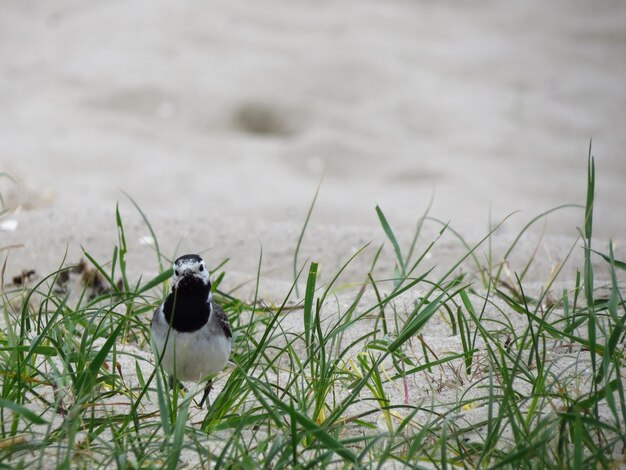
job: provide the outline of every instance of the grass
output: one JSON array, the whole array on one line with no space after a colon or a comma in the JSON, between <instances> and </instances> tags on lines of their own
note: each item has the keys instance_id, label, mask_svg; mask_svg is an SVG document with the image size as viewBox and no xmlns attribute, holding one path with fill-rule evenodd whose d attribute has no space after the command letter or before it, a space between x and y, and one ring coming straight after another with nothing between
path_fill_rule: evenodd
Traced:
<instances>
[{"instance_id":1,"label":"grass","mask_svg":"<svg viewBox=\"0 0 626 470\"><path fill-rule=\"evenodd\" d=\"M552 298L562 262L539 292L523 282L537 250L519 272L505 276L509 256L527 228L548 214L533 219L499 261L491 249L492 230L472 246L457 231L425 214L419 220L408 248L403 247L381 208L375 210L391 249L363 247L351 256L329 282L320 282L320 267L314 260L299 267L294 256L295 281L280 305L265 308L259 298L248 304L222 291L220 282L227 273L213 271L217 298L230 317L235 334L231 368L219 377L208 412L196 409L194 392L170 394L166 378L150 353L149 318L164 295L163 283L172 273L157 243L155 262L162 274L146 281L128 278L124 221L117 210L118 243L106 263L84 254L105 288L94 292L89 282L78 292L59 293L56 280L72 269L63 265L33 286L3 287L1 304L0 359L0 467L179 468L185 463L204 468L361 468L572 468L614 468L626 463L626 400L624 390L624 345L626 306L618 275L626 266L614 257L612 244L606 253L592 249L594 162L590 155L588 193L580 237L571 250L583 250L584 265L556 298ZM466 251L457 261L433 271L425 263L443 235L455 236ZM338 278L357 257L371 256L370 267L354 290L337 289ZM607 285L595 285L593 260L605 263ZM422 243L424 224L440 224L440 231L431 241ZM449 339L449 344L435 344L427 329L434 326ZM377 265L389 255L396 268L385 277ZM136 206L155 239L156 235L142 211ZM297 284L304 286L303 297L298 296ZM260 253L257 292L262 262Z\"/></svg>"}]
</instances>

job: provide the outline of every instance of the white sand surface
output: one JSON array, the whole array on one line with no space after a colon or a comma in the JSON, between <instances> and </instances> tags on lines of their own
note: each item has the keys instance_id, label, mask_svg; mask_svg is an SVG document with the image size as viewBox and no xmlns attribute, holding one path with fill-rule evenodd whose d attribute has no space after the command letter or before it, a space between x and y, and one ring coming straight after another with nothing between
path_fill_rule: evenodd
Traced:
<instances>
[{"instance_id":1,"label":"white sand surface","mask_svg":"<svg viewBox=\"0 0 626 470\"><path fill-rule=\"evenodd\" d=\"M584 203L587 148L592 136L597 163L596 234L623 240L626 230L624 179L626 175L626 6L620 1L494 2L355 1L327 2L273 0L256 4L231 1L179 2L4 2L0 8L0 169L19 180L19 190L3 182L13 201L37 207L73 208L88 213L112 208L124 189L148 212L174 218L190 217L189 230L200 215L222 225L226 214L257 221L301 223L323 173L324 179L312 222L336 226L377 224L372 207L379 203L396 226L412 226L434 193L433 214L465 229L483 231L491 214L494 221L518 209L524 213L510 222L512 230L540 212L563 203ZM569 211L547 229L561 236L581 222L580 212ZM214 226L204 228L209 245Z\"/></svg>"},{"instance_id":2,"label":"white sand surface","mask_svg":"<svg viewBox=\"0 0 626 470\"><path fill-rule=\"evenodd\" d=\"M0 191L9 210L0 220L0 253L6 261L5 282L24 269L35 269L37 281L63 264L76 263L86 251L102 262L109 260L117 241L114 206L119 200L128 242L128 269L132 279L149 279L159 271L153 248L143 242L151 234L122 191L131 195L150 219L163 253L169 257L186 252L202 252L212 265L229 258L223 288L249 301L254 296L256 275L262 250L259 295L267 302L281 302L293 281L292 263L298 237L319 181L322 187L297 260L320 261L321 282L328 282L352 253L371 243L347 269L336 289L341 303L366 275L377 247L386 240L373 208L380 204L406 250L417 221L433 199L430 215L449 222L473 244L486 234L493 223L518 210L494 235L490 247L501 257L530 218L561 204L585 202L587 153L591 137L596 163L595 247L605 252L608 238L616 239L617 256L625 259L626 221L626 3L617 0L540 2L367 0L319 1L95 1L0 2L0 170L16 180L0 177ZM536 257L524 281L529 290L541 291L574 245L573 253L554 288L555 295L572 286L575 271L583 266L576 228L582 226L583 210L568 208L551 215L522 240L509 258L509 273L520 272L532 256ZM450 232L441 239L423 265L443 272L467 251ZM458 349L458 341L433 320L423 334L441 352ZM393 254L388 242L374 275L381 280L393 274ZM441 225L428 221L418 242L419 251L435 238ZM440 400L463 389L441 377ZM412 396L427 400L433 389L411 382ZM600 261L595 259L598 285L607 280ZM476 251L481 264L489 257L489 244ZM475 271L467 262L461 270Z\"/></svg>"}]
</instances>

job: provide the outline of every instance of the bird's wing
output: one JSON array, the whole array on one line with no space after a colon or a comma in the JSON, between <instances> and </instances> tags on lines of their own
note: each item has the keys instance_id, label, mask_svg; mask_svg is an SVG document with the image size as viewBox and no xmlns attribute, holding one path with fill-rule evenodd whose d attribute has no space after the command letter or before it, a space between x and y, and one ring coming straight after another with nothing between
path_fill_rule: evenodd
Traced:
<instances>
[{"instance_id":1,"label":"bird's wing","mask_svg":"<svg viewBox=\"0 0 626 470\"><path fill-rule=\"evenodd\" d=\"M217 320L227 338L232 338L232 333L227 316L221 307L213 301L211 302L212 308L212 312Z\"/></svg>"},{"instance_id":2,"label":"bird's wing","mask_svg":"<svg viewBox=\"0 0 626 470\"><path fill-rule=\"evenodd\" d=\"M157 322L159 311L162 309L163 305L164 304L160 304L155 310L153 314L151 324L154 328L156 322Z\"/></svg>"}]
</instances>

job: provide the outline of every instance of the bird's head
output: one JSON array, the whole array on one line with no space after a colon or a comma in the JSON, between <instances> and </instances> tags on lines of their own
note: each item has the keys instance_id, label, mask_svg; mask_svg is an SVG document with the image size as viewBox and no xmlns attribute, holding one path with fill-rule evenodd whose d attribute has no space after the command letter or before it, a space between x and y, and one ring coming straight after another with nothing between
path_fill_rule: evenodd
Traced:
<instances>
[{"instance_id":1,"label":"bird's head","mask_svg":"<svg viewBox=\"0 0 626 470\"><path fill-rule=\"evenodd\" d=\"M180 287L185 288L210 288L209 273L204 260L198 255L194 254L187 254L176 259L173 265L172 288L174 291Z\"/></svg>"}]
</instances>

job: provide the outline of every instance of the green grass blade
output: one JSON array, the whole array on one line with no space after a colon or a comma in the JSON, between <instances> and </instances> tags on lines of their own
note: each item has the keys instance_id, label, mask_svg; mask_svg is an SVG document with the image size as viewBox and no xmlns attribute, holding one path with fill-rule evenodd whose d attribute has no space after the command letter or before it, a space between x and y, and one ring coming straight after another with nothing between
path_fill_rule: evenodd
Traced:
<instances>
[{"instance_id":1,"label":"green grass blade","mask_svg":"<svg viewBox=\"0 0 626 470\"><path fill-rule=\"evenodd\" d=\"M626 271L626 262L618 260L617 260L598 251L591 249L590 251L600 256L608 263L612 266L621 270L622 270Z\"/></svg>"},{"instance_id":2,"label":"green grass blade","mask_svg":"<svg viewBox=\"0 0 626 470\"><path fill-rule=\"evenodd\" d=\"M172 277L173 269L169 268L159 274L149 281L139 287L136 294L141 294L159 285L167 280Z\"/></svg>"},{"instance_id":3,"label":"green grass blade","mask_svg":"<svg viewBox=\"0 0 626 470\"><path fill-rule=\"evenodd\" d=\"M297 262L301 244L305 234L319 193L323 179L323 174L319 182L314 195L313 199L309 208L301 231L295 248L292 267L293 271L294 282L298 281L297 280ZM296 296L299 296L298 287L296 282L295 290Z\"/></svg>"},{"instance_id":4,"label":"green grass blade","mask_svg":"<svg viewBox=\"0 0 626 470\"><path fill-rule=\"evenodd\" d=\"M180 456L183 448L183 444L189 412L189 408L192 401L192 397L190 393L183 402L178 410L173 435L172 446L169 452L167 463L167 470L174 470L178 469Z\"/></svg>"},{"instance_id":5,"label":"green grass blade","mask_svg":"<svg viewBox=\"0 0 626 470\"><path fill-rule=\"evenodd\" d=\"M314 300L315 287L318 267L317 263L311 263L309 270L305 294L303 318L307 350L312 355L312 315Z\"/></svg>"},{"instance_id":6,"label":"green grass blade","mask_svg":"<svg viewBox=\"0 0 626 470\"><path fill-rule=\"evenodd\" d=\"M284 414L290 415L291 419L295 419L300 426L308 433L313 436L325 446L349 462L356 464L357 462L356 456L346 447L329 433L327 429L318 425L308 417L294 409L285 403L269 390L265 384L248 376L247 380L257 397L266 397L271 401L271 405L266 403L267 408L274 408L279 410Z\"/></svg>"},{"instance_id":7,"label":"green grass blade","mask_svg":"<svg viewBox=\"0 0 626 470\"><path fill-rule=\"evenodd\" d=\"M139 213L148 229L152 238L154 241L154 246L157 256L157 261L159 266L159 270L163 272L162 256L157 237L149 220L144 212L141 208L131 196L126 192L122 190L122 192L129 200L135 208Z\"/></svg>"},{"instance_id":8,"label":"green grass blade","mask_svg":"<svg viewBox=\"0 0 626 470\"><path fill-rule=\"evenodd\" d=\"M8 400L0 398L0 408L4 408L9 410L16 414L21 416L28 421L34 424L40 425L49 424L46 420L25 407Z\"/></svg>"},{"instance_id":9,"label":"green grass blade","mask_svg":"<svg viewBox=\"0 0 626 470\"><path fill-rule=\"evenodd\" d=\"M401 271L402 276L406 275L406 270L403 258L399 244L392 229L391 228L381 208L377 205L375 209L383 229L387 237L390 241L393 247L396 257L396 261Z\"/></svg>"}]
</instances>

